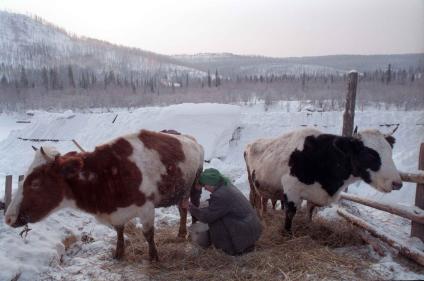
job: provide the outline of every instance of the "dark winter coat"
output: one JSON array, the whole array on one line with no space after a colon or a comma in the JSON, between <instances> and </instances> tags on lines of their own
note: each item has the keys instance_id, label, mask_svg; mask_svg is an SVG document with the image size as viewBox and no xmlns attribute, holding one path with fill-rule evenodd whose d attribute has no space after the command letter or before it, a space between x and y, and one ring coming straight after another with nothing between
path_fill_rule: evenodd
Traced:
<instances>
[{"instance_id":1,"label":"dark winter coat","mask_svg":"<svg viewBox=\"0 0 424 281\"><path fill-rule=\"evenodd\" d=\"M209 206L204 208L199 208L192 206L190 209L191 214L200 221L208 224L210 229L211 242L216 248L221 249L227 253L233 255L241 254L247 250L252 248L261 235L262 227L259 218L247 199L235 186L230 184L218 187L211 194L209 201Z\"/></svg>"}]
</instances>

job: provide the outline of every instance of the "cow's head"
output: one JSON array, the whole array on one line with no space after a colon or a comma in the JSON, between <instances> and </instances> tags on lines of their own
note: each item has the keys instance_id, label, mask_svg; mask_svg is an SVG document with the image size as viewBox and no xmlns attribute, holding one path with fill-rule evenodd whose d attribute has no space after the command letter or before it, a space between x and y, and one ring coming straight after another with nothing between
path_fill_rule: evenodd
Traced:
<instances>
[{"instance_id":1,"label":"cow's head","mask_svg":"<svg viewBox=\"0 0 424 281\"><path fill-rule=\"evenodd\" d=\"M353 138L351 138L348 144L342 142L337 146L345 151L349 151L351 156L354 175L361 177L366 182L378 190L384 192L389 192L393 190L399 190L402 186L402 182L398 171L392 158L392 149L396 139L390 135L383 135L379 130L368 129L355 134Z\"/></svg>"},{"instance_id":2,"label":"cow's head","mask_svg":"<svg viewBox=\"0 0 424 281\"><path fill-rule=\"evenodd\" d=\"M38 222L47 216L55 210L66 205L69 188L66 182L67 178L71 176L75 176L76 170L80 169L82 165L82 161L78 161L78 158L68 157L64 159L53 147L43 147L36 151L34 160L25 176L24 180L20 183L17 191L9 207L5 216L5 220L7 224L13 227L18 227L30 223Z\"/></svg>"}]
</instances>

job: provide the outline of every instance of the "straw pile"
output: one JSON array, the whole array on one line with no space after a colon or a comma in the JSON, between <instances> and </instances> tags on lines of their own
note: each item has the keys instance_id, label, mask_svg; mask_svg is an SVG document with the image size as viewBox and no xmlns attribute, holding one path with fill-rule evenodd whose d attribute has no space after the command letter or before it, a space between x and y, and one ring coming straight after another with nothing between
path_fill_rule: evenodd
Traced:
<instances>
[{"instance_id":1,"label":"straw pile","mask_svg":"<svg viewBox=\"0 0 424 281\"><path fill-rule=\"evenodd\" d=\"M154 280L217 280L221 281L232 280L361 280L370 278L370 263L356 257L339 253L333 249L340 247L353 246L362 244L353 227L341 222L327 222L317 216L312 223L307 222L304 213L298 213L294 221L293 228L294 237L280 232L283 219L282 211L270 211L270 215L263 220L264 231L253 252L237 257L233 257L213 248L205 250L198 248L185 240L176 238L178 226L172 226L156 229L155 238L161 262L150 264L146 267L140 265L140 271ZM141 263L148 258L148 247L141 230L133 224L129 224L126 228L127 241L126 254L126 260L129 264ZM380 279L377 273L373 272L372 279Z\"/></svg>"}]
</instances>

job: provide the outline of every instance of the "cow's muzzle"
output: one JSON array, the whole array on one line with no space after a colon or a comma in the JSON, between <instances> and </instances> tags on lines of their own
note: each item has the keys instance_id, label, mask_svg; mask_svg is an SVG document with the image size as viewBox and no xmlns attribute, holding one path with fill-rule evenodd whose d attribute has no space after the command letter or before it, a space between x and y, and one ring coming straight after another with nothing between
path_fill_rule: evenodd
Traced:
<instances>
[{"instance_id":1,"label":"cow's muzzle","mask_svg":"<svg viewBox=\"0 0 424 281\"><path fill-rule=\"evenodd\" d=\"M19 214L16 219L13 222L13 217L11 216L6 217L5 220L6 224L14 228L20 227L25 225L28 223L28 219L26 216Z\"/></svg>"},{"instance_id":2,"label":"cow's muzzle","mask_svg":"<svg viewBox=\"0 0 424 281\"><path fill-rule=\"evenodd\" d=\"M392 188L393 190L397 190L401 189L401 188L403 185L401 181L393 181L392 184Z\"/></svg>"}]
</instances>

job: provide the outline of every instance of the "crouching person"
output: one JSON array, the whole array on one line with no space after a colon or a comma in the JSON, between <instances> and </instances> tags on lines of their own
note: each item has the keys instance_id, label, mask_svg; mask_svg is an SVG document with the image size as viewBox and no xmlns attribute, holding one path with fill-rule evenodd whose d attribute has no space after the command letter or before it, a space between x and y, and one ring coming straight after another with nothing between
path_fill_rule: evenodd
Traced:
<instances>
[{"instance_id":1,"label":"crouching person","mask_svg":"<svg viewBox=\"0 0 424 281\"><path fill-rule=\"evenodd\" d=\"M222 250L229 255L240 255L253 250L255 243L259 238L262 231L262 227L259 218L246 197L225 177L216 169L211 168L203 171L199 178L199 186L204 188L211 193L208 207L200 208L193 205L188 206L190 213L201 222L208 224L211 243L217 248Z\"/></svg>"}]
</instances>

